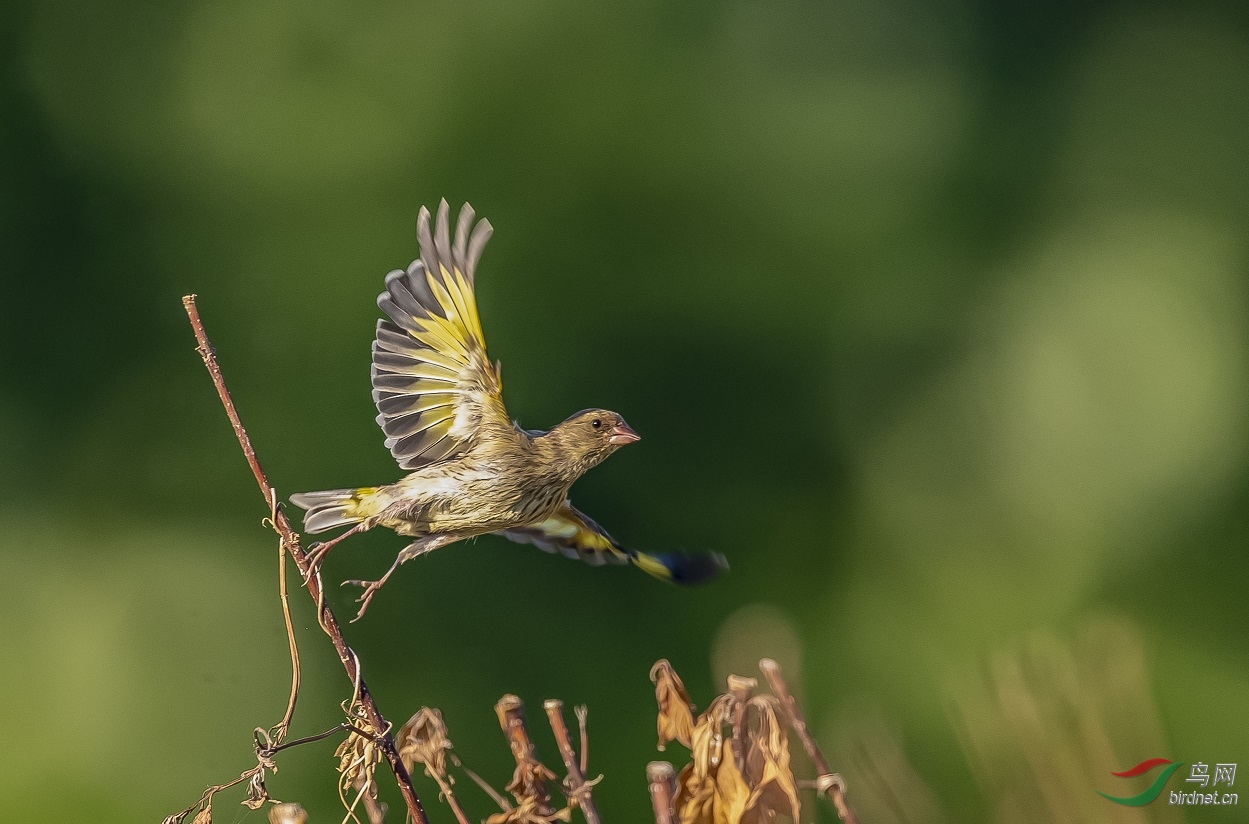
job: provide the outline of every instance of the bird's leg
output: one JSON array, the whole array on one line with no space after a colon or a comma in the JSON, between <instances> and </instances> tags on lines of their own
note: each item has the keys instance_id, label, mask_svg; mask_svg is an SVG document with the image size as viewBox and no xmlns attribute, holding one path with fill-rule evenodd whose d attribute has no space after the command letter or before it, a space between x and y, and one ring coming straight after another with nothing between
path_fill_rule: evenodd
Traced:
<instances>
[{"instance_id":1,"label":"bird's leg","mask_svg":"<svg viewBox=\"0 0 1249 824\"><path fill-rule=\"evenodd\" d=\"M365 521L354 526L350 529L336 537L328 541L313 544L308 553L308 570L304 577L304 583L317 574L327 555L333 548L347 537L367 530L371 525Z\"/></svg>"},{"instance_id":2,"label":"bird's leg","mask_svg":"<svg viewBox=\"0 0 1249 824\"><path fill-rule=\"evenodd\" d=\"M397 568L407 561L458 540L454 536L440 535L435 535L423 538L414 542L399 552L395 560L382 577L375 581L353 580L344 581L342 585L359 586L365 588L357 600L361 605L356 617L352 619L353 623L363 617L375 593L382 587Z\"/></svg>"}]
</instances>

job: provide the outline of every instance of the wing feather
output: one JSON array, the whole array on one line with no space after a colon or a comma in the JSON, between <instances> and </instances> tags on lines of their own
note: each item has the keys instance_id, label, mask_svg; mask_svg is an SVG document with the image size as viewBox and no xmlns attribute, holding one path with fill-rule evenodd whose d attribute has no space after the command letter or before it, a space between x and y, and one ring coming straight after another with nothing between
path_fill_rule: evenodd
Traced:
<instances>
[{"instance_id":1,"label":"wing feather","mask_svg":"<svg viewBox=\"0 0 1249 824\"><path fill-rule=\"evenodd\" d=\"M434 273L440 269L453 269L453 262L450 255L451 250L449 234L449 206L446 200L442 199L439 204L435 226L435 249L438 256L438 268L428 270Z\"/></svg>"},{"instance_id":2,"label":"wing feather","mask_svg":"<svg viewBox=\"0 0 1249 824\"><path fill-rule=\"evenodd\" d=\"M513 541L532 544L546 552L557 553L597 566L608 563L621 564L629 562L631 554L592 520L566 502L564 506L548 519L537 524L505 530L497 533Z\"/></svg>"},{"instance_id":3,"label":"wing feather","mask_svg":"<svg viewBox=\"0 0 1249 824\"><path fill-rule=\"evenodd\" d=\"M473 228L467 250L464 270L472 284L476 267L483 250L493 231L492 227L487 220L482 220Z\"/></svg>"},{"instance_id":4,"label":"wing feather","mask_svg":"<svg viewBox=\"0 0 1249 824\"><path fill-rule=\"evenodd\" d=\"M454 267L466 272L469 271L465 263L468 237L475 214L471 205L465 204L462 208L457 223L454 243L452 249L452 261Z\"/></svg>"},{"instance_id":5,"label":"wing feather","mask_svg":"<svg viewBox=\"0 0 1249 824\"><path fill-rule=\"evenodd\" d=\"M432 230L429 211L421 208L416 226L421 255L405 269L389 272L377 304L390 320L378 321L372 359L373 395L386 445L403 469L413 469L472 449L480 432L493 428L513 431L501 398L501 384L496 367L489 362L473 289L475 268L491 230L487 221L475 222L475 211L467 205L460 211L452 243L448 203L442 200Z\"/></svg>"},{"instance_id":6,"label":"wing feather","mask_svg":"<svg viewBox=\"0 0 1249 824\"><path fill-rule=\"evenodd\" d=\"M716 553L672 553L652 555L623 547L596 523L566 502L554 515L540 523L501 531L496 533L517 542L534 544L545 551L554 552L595 565L631 563L653 576L666 581L683 585L702 584L717 577L729 567L723 555Z\"/></svg>"},{"instance_id":7,"label":"wing feather","mask_svg":"<svg viewBox=\"0 0 1249 824\"><path fill-rule=\"evenodd\" d=\"M454 375L459 371L459 363L455 358L443 355L433 350L427 350L422 352L419 357L400 352L396 352L379 347L374 353L373 360L378 367L399 374L409 374L409 370L421 369L422 364L439 367Z\"/></svg>"}]
</instances>

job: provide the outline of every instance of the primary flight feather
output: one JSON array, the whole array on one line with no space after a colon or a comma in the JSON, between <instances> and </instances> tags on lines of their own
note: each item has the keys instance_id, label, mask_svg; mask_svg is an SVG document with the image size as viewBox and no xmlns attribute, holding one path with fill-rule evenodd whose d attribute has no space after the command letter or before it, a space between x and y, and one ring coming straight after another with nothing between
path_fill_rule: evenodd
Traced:
<instances>
[{"instance_id":1,"label":"primary flight feather","mask_svg":"<svg viewBox=\"0 0 1249 824\"><path fill-rule=\"evenodd\" d=\"M403 270L391 271L377 303L390 320L378 320L372 362L373 395L386 445L401 468L413 471L392 485L296 494L290 500L305 511L304 530L312 534L351 524L352 528L311 552L313 574L334 545L349 535L380 525L413 539L379 580L348 582L364 587L358 620L375 593L403 562L455 541L492 533L595 564L631 562L655 577L690 585L712 579L728 565L720 554L651 555L625 548L568 502L568 490L579 477L622 446L640 439L619 414L599 408L580 411L547 432L522 430L509 417L502 401L499 366L489 360L474 293L476 267L493 228L466 204L460 212L452 239L447 201L441 201L432 229L429 211L422 207L416 222L420 257Z\"/></svg>"}]
</instances>

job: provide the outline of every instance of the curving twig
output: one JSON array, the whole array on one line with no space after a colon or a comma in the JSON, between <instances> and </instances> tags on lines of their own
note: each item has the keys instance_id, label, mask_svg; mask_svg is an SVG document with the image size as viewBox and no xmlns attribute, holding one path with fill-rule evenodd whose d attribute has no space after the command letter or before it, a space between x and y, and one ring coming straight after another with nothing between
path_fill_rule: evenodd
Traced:
<instances>
[{"instance_id":1,"label":"curving twig","mask_svg":"<svg viewBox=\"0 0 1249 824\"><path fill-rule=\"evenodd\" d=\"M301 679L301 669L295 634L289 606L287 583L286 560L287 554L282 541L279 541L279 591L292 665L292 679L291 690L286 710L282 719L269 733L279 745L284 740L292 722L298 698ZM279 505L276 490L269 487L268 494L270 514L265 523L274 529Z\"/></svg>"},{"instance_id":2,"label":"curving twig","mask_svg":"<svg viewBox=\"0 0 1249 824\"><path fill-rule=\"evenodd\" d=\"M298 535L270 492L271 488L231 398L215 355L198 313L195 295L187 295L181 300L197 340L197 349L208 371L253 475L269 507L273 527L280 537L282 545L294 561L307 582L307 588L317 607L319 623L331 641L355 689L357 701L370 727L378 731L376 743L391 768L413 824L428 824L428 820L406 769L398 756L390 731L390 725L380 713L361 675L358 659L344 639L341 627L324 598L321 579L311 567Z\"/></svg>"}]
</instances>

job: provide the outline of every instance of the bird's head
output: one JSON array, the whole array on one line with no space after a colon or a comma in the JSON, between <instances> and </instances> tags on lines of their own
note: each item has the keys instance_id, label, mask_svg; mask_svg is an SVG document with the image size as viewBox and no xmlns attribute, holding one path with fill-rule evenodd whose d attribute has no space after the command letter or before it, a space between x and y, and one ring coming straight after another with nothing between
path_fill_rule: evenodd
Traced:
<instances>
[{"instance_id":1,"label":"bird's head","mask_svg":"<svg viewBox=\"0 0 1249 824\"><path fill-rule=\"evenodd\" d=\"M561 451L583 471L595 466L623 445L639 440L640 436L617 413L602 409L589 409L574 414L553 429L550 434Z\"/></svg>"}]
</instances>

